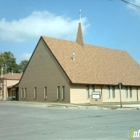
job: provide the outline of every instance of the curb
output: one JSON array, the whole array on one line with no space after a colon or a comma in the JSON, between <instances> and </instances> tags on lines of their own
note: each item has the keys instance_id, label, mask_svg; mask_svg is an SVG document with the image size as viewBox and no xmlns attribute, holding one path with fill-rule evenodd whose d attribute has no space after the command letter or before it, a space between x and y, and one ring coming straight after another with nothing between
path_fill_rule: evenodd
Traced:
<instances>
[{"instance_id":1,"label":"curb","mask_svg":"<svg viewBox=\"0 0 140 140\"><path fill-rule=\"evenodd\" d=\"M140 110L140 107L123 107L121 108L117 106L106 107L94 106L84 106L69 104L49 103L40 102L42 103L38 102L27 102L11 101L0 101L0 103L9 103L15 105L13 104L20 105L34 106L41 107L49 107L47 108L52 107L62 108L73 109L86 109L101 110Z\"/></svg>"}]
</instances>

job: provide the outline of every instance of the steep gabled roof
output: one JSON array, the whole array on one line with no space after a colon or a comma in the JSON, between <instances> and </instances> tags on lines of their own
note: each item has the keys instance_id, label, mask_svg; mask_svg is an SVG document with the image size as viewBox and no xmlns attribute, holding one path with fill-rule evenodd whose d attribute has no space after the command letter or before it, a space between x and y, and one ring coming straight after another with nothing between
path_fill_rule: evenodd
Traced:
<instances>
[{"instance_id":1,"label":"steep gabled roof","mask_svg":"<svg viewBox=\"0 0 140 140\"><path fill-rule=\"evenodd\" d=\"M123 51L105 48L91 45L84 44L84 48L76 42L52 38L43 36L42 38L50 50L57 60L60 65L63 69L71 81L73 83L86 84L90 84L111 85L117 85L121 81L123 85L131 85L140 86L140 68L139 64L135 61L133 59L127 52ZM75 60L72 60L72 54L75 53Z\"/></svg>"}]
</instances>

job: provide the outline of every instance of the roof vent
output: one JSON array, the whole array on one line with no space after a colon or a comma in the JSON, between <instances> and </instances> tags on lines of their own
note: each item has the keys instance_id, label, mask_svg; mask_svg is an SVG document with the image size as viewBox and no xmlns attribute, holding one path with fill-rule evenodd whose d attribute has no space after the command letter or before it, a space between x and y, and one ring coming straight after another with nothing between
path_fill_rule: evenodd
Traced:
<instances>
[{"instance_id":1,"label":"roof vent","mask_svg":"<svg viewBox=\"0 0 140 140\"><path fill-rule=\"evenodd\" d=\"M74 62L76 55L73 51L72 55L72 59Z\"/></svg>"}]
</instances>

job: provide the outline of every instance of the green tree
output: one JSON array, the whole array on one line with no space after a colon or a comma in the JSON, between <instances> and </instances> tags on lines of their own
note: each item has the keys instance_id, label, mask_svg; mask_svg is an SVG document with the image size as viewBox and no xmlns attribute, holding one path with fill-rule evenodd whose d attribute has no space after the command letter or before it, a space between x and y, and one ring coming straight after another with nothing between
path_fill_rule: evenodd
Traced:
<instances>
[{"instance_id":1,"label":"green tree","mask_svg":"<svg viewBox=\"0 0 140 140\"><path fill-rule=\"evenodd\" d=\"M22 72L24 72L27 66L28 62L28 60L22 60L20 64L19 65L19 70Z\"/></svg>"},{"instance_id":2,"label":"green tree","mask_svg":"<svg viewBox=\"0 0 140 140\"><path fill-rule=\"evenodd\" d=\"M1 52L0 54L0 68L3 66L4 62L3 54Z\"/></svg>"},{"instance_id":3,"label":"green tree","mask_svg":"<svg viewBox=\"0 0 140 140\"><path fill-rule=\"evenodd\" d=\"M14 73L18 73L19 71L19 67L16 63L16 59L12 53L10 52L3 52L5 53L1 53L0 56L0 68L3 67L4 69L4 73L12 72L13 70Z\"/></svg>"}]
</instances>

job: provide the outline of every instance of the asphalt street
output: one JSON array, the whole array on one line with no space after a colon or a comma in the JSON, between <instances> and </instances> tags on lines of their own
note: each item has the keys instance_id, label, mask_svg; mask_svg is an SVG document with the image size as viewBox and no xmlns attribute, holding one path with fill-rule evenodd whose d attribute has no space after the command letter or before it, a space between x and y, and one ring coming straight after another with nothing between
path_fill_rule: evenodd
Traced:
<instances>
[{"instance_id":1,"label":"asphalt street","mask_svg":"<svg viewBox=\"0 0 140 140\"><path fill-rule=\"evenodd\" d=\"M52 107L48 107L44 105L38 105L7 103L0 102L0 140L129 140L127 136L128 131L132 129L139 130L140 128L140 110L102 110L86 109L70 108ZM135 140L140 139L139 137Z\"/></svg>"}]
</instances>

